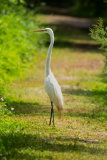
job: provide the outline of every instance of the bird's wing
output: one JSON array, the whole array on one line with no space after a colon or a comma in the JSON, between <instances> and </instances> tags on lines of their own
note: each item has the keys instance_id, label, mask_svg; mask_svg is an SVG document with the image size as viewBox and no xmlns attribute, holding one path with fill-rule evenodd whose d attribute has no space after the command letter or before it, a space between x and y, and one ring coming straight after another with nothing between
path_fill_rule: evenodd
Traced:
<instances>
[{"instance_id":1,"label":"bird's wing","mask_svg":"<svg viewBox=\"0 0 107 160\"><path fill-rule=\"evenodd\" d=\"M50 99L54 104L58 104L58 103L57 100L58 102L57 93L56 86L58 85L56 80L53 75L48 75L50 76L46 77L45 82L45 89Z\"/></svg>"}]
</instances>

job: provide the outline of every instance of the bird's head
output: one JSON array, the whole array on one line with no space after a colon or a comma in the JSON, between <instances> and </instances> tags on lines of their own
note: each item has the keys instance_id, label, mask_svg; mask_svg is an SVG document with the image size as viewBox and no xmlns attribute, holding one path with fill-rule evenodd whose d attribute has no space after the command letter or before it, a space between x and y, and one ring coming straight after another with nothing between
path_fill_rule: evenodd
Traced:
<instances>
[{"instance_id":1,"label":"bird's head","mask_svg":"<svg viewBox=\"0 0 107 160\"><path fill-rule=\"evenodd\" d=\"M33 32L42 32L50 34L50 35L54 33L53 32L51 28L44 28L46 29L37 30Z\"/></svg>"}]
</instances>

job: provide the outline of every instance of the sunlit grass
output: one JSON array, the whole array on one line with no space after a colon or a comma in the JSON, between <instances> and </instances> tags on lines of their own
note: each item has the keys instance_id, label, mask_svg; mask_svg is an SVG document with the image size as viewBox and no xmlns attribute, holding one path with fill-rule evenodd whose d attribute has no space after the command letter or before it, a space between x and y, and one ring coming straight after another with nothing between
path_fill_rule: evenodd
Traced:
<instances>
[{"instance_id":1,"label":"sunlit grass","mask_svg":"<svg viewBox=\"0 0 107 160\"><path fill-rule=\"evenodd\" d=\"M58 114L55 108L55 126L49 126L50 108L50 104L49 99L44 89L44 74L45 58L41 56L40 62L33 69L28 79L19 81L8 86L7 92L6 96L8 97L7 109L10 110L12 106L15 110L11 112L11 115L5 115L1 117L1 123L0 127L2 132L2 139L4 143L5 149L4 156L13 159L69 159L73 158L78 159L106 159L106 150L107 144L106 135L107 128L106 113L105 102L106 104L105 94L107 85L101 82L97 75L100 71L102 64L102 62L100 67L96 67L92 70L90 64L88 69L83 66L78 68L77 66L83 62L85 57L86 61L94 62L94 60L103 61L102 55L94 54L92 57L92 53L84 53L78 54L78 52L74 52L71 50L67 50L68 54L64 54L64 50L54 49L52 56L52 70L62 87L63 94L64 98L64 112L62 118L62 120L58 119ZM56 53L60 51L60 55ZM64 68L69 68L68 71ZM73 63L74 64L76 65L72 67ZM74 63L76 59L77 63ZM63 65L59 64L63 62ZM71 68L68 66L71 65Z\"/></svg>"}]
</instances>

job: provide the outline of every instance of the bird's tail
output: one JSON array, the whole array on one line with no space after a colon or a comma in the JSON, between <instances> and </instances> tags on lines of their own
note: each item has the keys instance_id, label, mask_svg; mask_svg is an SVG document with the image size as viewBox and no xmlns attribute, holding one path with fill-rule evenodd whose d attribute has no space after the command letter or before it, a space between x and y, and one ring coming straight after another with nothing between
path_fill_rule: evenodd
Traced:
<instances>
[{"instance_id":1,"label":"bird's tail","mask_svg":"<svg viewBox=\"0 0 107 160\"><path fill-rule=\"evenodd\" d=\"M62 104L60 103L61 104L57 106L58 114L59 118L61 118L63 111L63 102Z\"/></svg>"},{"instance_id":2,"label":"bird's tail","mask_svg":"<svg viewBox=\"0 0 107 160\"><path fill-rule=\"evenodd\" d=\"M63 109L58 109L58 115L61 120L61 118L63 113Z\"/></svg>"},{"instance_id":3,"label":"bird's tail","mask_svg":"<svg viewBox=\"0 0 107 160\"><path fill-rule=\"evenodd\" d=\"M62 111L59 111L58 109L58 113L59 119L61 119Z\"/></svg>"}]
</instances>

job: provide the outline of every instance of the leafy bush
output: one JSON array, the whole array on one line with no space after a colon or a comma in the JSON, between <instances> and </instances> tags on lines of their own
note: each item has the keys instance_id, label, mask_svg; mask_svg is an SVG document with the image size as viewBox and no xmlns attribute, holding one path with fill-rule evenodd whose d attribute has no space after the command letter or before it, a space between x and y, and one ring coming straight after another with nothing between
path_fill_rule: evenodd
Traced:
<instances>
[{"instance_id":1,"label":"leafy bush","mask_svg":"<svg viewBox=\"0 0 107 160\"><path fill-rule=\"evenodd\" d=\"M18 77L21 75L23 68L25 68L27 62L31 59L32 55L32 51L33 47L30 39L30 35L29 31L30 27L27 23L26 21L25 21L20 17L14 14L10 14L12 15L7 15L3 16L1 21L0 24L0 29L1 35L0 39L1 43L0 42L1 46L0 48L1 52L0 69L1 67L0 74L0 78L4 80L9 80L15 78L13 77Z\"/></svg>"},{"instance_id":2,"label":"leafy bush","mask_svg":"<svg viewBox=\"0 0 107 160\"><path fill-rule=\"evenodd\" d=\"M25 17L18 16L18 15L13 13L13 14L6 15L2 16L1 20L0 21L0 34L1 32L0 41L0 80L3 81L10 81L14 80L18 77L22 77L24 73L25 70L29 67L32 62L32 59L35 53L35 51L37 48L37 38L35 34L34 35L33 30L37 29L38 25L33 21L28 21L30 20L25 19Z\"/></svg>"},{"instance_id":3,"label":"leafy bush","mask_svg":"<svg viewBox=\"0 0 107 160\"><path fill-rule=\"evenodd\" d=\"M100 18L99 17L98 23L93 25L93 28L90 29L91 34L90 32L91 37L97 41L101 44L101 47L99 49L103 50L106 52L103 54L105 57L105 59L104 64L105 62L104 67L104 72L107 73L107 28L104 29L103 20Z\"/></svg>"},{"instance_id":4,"label":"leafy bush","mask_svg":"<svg viewBox=\"0 0 107 160\"><path fill-rule=\"evenodd\" d=\"M3 1L3 3L3 5L1 2L2 2L2 0L0 0L0 3L2 5L2 9L0 10L0 55L0 94L2 94L3 89L5 81L6 82L10 82L15 80L18 78L20 78L25 77L28 68L34 63L33 58L35 56L38 46L38 42L42 43L39 40L41 35L41 34L36 35L33 31L39 28L39 26L38 22L34 21L30 14L31 13L30 10L28 14L27 9L22 6L15 6L15 3L12 6L12 2L15 2L14 0L9 0L6 4L7 0ZM11 9L14 8L14 10Z\"/></svg>"}]
</instances>

